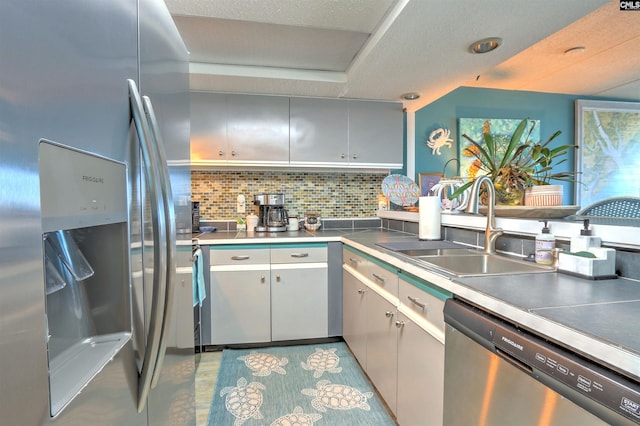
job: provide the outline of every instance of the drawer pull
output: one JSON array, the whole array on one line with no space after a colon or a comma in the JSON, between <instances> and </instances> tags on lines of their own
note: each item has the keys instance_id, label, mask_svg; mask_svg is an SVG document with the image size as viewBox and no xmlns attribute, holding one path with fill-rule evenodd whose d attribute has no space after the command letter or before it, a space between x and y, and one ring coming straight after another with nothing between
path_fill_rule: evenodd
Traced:
<instances>
[{"instance_id":1,"label":"drawer pull","mask_svg":"<svg viewBox=\"0 0 640 426\"><path fill-rule=\"evenodd\" d=\"M371 275L376 279L382 282L383 283L385 283L386 279L386 278L380 276L374 273Z\"/></svg>"},{"instance_id":2,"label":"drawer pull","mask_svg":"<svg viewBox=\"0 0 640 426\"><path fill-rule=\"evenodd\" d=\"M278 273L278 275L276 275L276 281L279 282L281 281L281 277Z\"/></svg>"},{"instance_id":3,"label":"drawer pull","mask_svg":"<svg viewBox=\"0 0 640 426\"><path fill-rule=\"evenodd\" d=\"M395 324L398 329L399 329L405 326L405 322L401 321L396 321Z\"/></svg>"},{"instance_id":4,"label":"drawer pull","mask_svg":"<svg viewBox=\"0 0 640 426\"><path fill-rule=\"evenodd\" d=\"M387 311L386 310L385 315L388 318L392 318L394 316L393 312Z\"/></svg>"},{"instance_id":5,"label":"drawer pull","mask_svg":"<svg viewBox=\"0 0 640 426\"><path fill-rule=\"evenodd\" d=\"M261 283L265 283L265 276L261 276Z\"/></svg>"},{"instance_id":6,"label":"drawer pull","mask_svg":"<svg viewBox=\"0 0 640 426\"><path fill-rule=\"evenodd\" d=\"M357 290L358 294L362 295L365 294L365 290L363 289L359 289Z\"/></svg>"},{"instance_id":7,"label":"drawer pull","mask_svg":"<svg viewBox=\"0 0 640 426\"><path fill-rule=\"evenodd\" d=\"M293 253L292 252L291 257L296 258L304 258L309 256L309 254L307 253Z\"/></svg>"},{"instance_id":8,"label":"drawer pull","mask_svg":"<svg viewBox=\"0 0 640 426\"><path fill-rule=\"evenodd\" d=\"M230 258L233 260L247 260L251 257L248 255L237 255Z\"/></svg>"},{"instance_id":9,"label":"drawer pull","mask_svg":"<svg viewBox=\"0 0 640 426\"><path fill-rule=\"evenodd\" d=\"M417 306L424 309L425 307L426 309L426 304L424 303L419 302L418 299L410 296L407 296L410 301Z\"/></svg>"},{"instance_id":10,"label":"drawer pull","mask_svg":"<svg viewBox=\"0 0 640 426\"><path fill-rule=\"evenodd\" d=\"M361 263L361 260L356 258L349 258L349 261L355 264L357 264Z\"/></svg>"}]
</instances>

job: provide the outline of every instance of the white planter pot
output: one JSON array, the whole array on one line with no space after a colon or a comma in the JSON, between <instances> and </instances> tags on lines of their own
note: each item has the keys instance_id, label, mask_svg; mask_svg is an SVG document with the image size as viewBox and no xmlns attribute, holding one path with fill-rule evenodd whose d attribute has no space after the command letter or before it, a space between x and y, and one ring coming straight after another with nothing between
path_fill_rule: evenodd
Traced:
<instances>
[{"instance_id":1,"label":"white planter pot","mask_svg":"<svg viewBox=\"0 0 640 426\"><path fill-rule=\"evenodd\" d=\"M563 185L540 185L526 188L525 193L524 202L525 206L557 206L562 205L563 199Z\"/></svg>"}]
</instances>

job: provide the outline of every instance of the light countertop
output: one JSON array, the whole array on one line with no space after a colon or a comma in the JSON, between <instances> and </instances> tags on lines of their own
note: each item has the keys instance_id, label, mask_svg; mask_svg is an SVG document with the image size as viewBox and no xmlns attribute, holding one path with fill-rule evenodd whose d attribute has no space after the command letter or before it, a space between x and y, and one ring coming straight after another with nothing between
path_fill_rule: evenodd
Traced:
<instances>
[{"instance_id":1,"label":"light countertop","mask_svg":"<svg viewBox=\"0 0 640 426\"><path fill-rule=\"evenodd\" d=\"M217 232L198 235L199 243L204 245L320 242L336 241L341 242L442 288L469 302L514 322L557 343L604 364L615 370L640 380L640 336L637 332L637 325L640 321L640 282L623 278L608 280L592 281L554 272L539 274L457 278L431 269L398 253L379 247L377 243L417 241L417 235L394 231L377 229L362 230L336 230L309 232L305 231L270 234L239 232Z\"/></svg>"}]
</instances>

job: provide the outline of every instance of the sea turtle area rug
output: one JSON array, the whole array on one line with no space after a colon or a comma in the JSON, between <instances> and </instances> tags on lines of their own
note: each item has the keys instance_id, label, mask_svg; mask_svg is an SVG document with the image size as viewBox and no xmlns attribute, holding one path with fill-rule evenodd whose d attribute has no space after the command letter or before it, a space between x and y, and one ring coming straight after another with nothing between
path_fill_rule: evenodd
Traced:
<instances>
[{"instance_id":1,"label":"sea turtle area rug","mask_svg":"<svg viewBox=\"0 0 640 426\"><path fill-rule=\"evenodd\" d=\"M396 425L372 386L343 342L324 344L223 351L218 378L208 420L208 426L268 426L309 425L360 426Z\"/></svg>"}]
</instances>

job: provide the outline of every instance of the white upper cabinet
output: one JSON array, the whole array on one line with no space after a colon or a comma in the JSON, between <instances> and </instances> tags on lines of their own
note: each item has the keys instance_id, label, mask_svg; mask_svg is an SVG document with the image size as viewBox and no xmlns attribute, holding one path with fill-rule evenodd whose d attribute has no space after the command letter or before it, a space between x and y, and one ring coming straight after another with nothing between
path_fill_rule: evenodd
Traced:
<instances>
[{"instance_id":1,"label":"white upper cabinet","mask_svg":"<svg viewBox=\"0 0 640 426\"><path fill-rule=\"evenodd\" d=\"M216 93L194 92L191 95L191 164L195 166L224 165L289 165L289 101L287 97L243 95L233 95Z\"/></svg>"},{"instance_id":2,"label":"white upper cabinet","mask_svg":"<svg viewBox=\"0 0 640 426\"><path fill-rule=\"evenodd\" d=\"M215 93L191 92L191 138L190 147L192 164L197 164L215 162L226 162L228 153L227 130L227 118L226 95Z\"/></svg>"},{"instance_id":3,"label":"white upper cabinet","mask_svg":"<svg viewBox=\"0 0 640 426\"><path fill-rule=\"evenodd\" d=\"M398 102L388 102L348 100L349 109L349 165L357 167L386 168L402 168L403 162L403 117L402 104Z\"/></svg>"},{"instance_id":4,"label":"white upper cabinet","mask_svg":"<svg viewBox=\"0 0 640 426\"><path fill-rule=\"evenodd\" d=\"M287 165L289 161L289 97L246 95L227 95L227 139L230 152L227 153L227 160L235 162L246 163L244 162L277 165Z\"/></svg>"},{"instance_id":5,"label":"white upper cabinet","mask_svg":"<svg viewBox=\"0 0 640 426\"><path fill-rule=\"evenodd\" d=\"M200 166L245 166L328 168L396 169L403 167L403 121L402 104L398 102L366 101L318 98L292 98L273 96L228 94L193 92L191 102L191 165L196 168Z\"/></svg>"},{"instance_id":6,"label":"white upper cabinet","mask_svg":"<svg viewBox=\"0 0 640 426\"><path fill-rule=\"evenodd\" d=\"M345 167L348 163L348 103L343 100L337 99L302 98L290 98L290 159L292 165L311 166L316 165L321 167L338 164Z\"/></svg>"}]
</instances>

